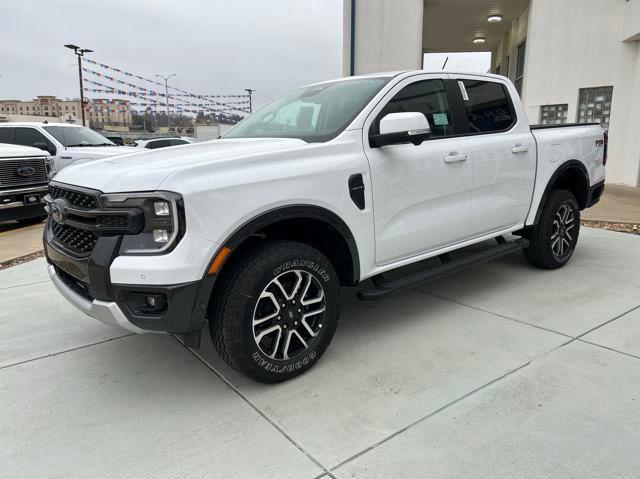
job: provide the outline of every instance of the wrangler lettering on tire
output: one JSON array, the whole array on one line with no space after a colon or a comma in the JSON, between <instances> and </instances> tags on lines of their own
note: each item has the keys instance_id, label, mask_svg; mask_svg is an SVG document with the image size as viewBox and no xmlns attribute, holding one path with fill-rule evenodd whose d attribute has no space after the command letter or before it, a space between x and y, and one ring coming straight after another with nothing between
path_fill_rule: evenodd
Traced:
<instances>
[{"instance_id":1,"label":"wrangler lettering on tire","mask_svg":"<svg viewBox=\"0 0 640 479\"><path fill-rule=\"evenodd\" d=\"M269 383L286 380L304 372L317 362L326 349L336 329L339 313L339 284L333 266L319 251L305 244L282 240L265 240L240 252L238 257L233 258L220 277L210 309L211 334L215 346L221 356L230 366L259 381Z\"/></svg>"}]
</instances>

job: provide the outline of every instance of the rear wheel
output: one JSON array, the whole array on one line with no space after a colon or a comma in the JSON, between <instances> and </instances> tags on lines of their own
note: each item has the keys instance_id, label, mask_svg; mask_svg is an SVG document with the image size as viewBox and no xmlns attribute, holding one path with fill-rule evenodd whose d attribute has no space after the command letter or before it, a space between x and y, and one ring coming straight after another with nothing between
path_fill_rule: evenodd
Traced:
<instances>
[{"instance_id":1,"label":"rear wheel","mask_svg":"<svg viewBox=\"0 0 640 479\"><path fill-rule=\"evenodd\" d=\"M283 381L299 375L313 366L325 351L336 329L339 315L339 282L333 266L320 252L305 244L281 240L267 240L244 250L225 268L216 286L210 311L212 340L219 354L229 365L255 380L268 383Z\"/></svg>"},{"instance_id":2,"label":"rear wheel","mask_svg":"<svg viewBox=\"0 0 640 479\"><path fill-rule=\"evenodd\" d=\"M578 240L580 225L580 211L574 195L568 190L552 190L547 201L544 206L538 223L527 236L530 242L529 247L524 249L525 256L532 265L546 269L556 269L567 263L573 254Z\"/></svg>"}]
</instances>

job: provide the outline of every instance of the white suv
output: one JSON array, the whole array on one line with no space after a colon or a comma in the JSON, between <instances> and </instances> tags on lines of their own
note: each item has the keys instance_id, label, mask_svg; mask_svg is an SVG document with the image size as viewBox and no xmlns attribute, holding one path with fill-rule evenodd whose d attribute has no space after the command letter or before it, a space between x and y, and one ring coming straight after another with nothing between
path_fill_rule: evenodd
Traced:
<instances>
[{"instance_id":1,"label":"white suv","mask_svg":"<svg viewBox=\"0 0 640 479\"><path fill-rule=\"evenodd\" d=\"M369 300L381 298L477 263L523 249L528 262L540 268L559 268L570 259L578 240L580 211L597 202L604 188L606 137L599 125L565 125L530 128L514 85L504 76L416 71L348 78L299 88L273 101L225 133L220 140L96 161L64 170L51 184L45 245L51 279L66 298L91 317L137 332L159 331L181 334L189 346L198 347L203 326L208 320L214 344L225 361L255 380L275 383L308 370L325 351L337 327L340 310L340 286L361 286L360 299ZM442 264L404 274L400 267L438 257ZM468 252L465 247L495 237L495 247ZM520 237L512 242L503 238L508 232Z\"/></svg>"}]
</instances>

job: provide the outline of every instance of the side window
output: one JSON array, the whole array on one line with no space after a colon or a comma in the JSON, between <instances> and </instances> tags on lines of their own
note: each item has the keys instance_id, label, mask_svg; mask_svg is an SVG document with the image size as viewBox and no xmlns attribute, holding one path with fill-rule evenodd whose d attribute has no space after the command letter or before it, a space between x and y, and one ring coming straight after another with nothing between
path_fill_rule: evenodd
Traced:
<instances>
[{"instance_id":1,"label":"side window","mask_svg":"<svg viewBox=\"0 0 640 479\"><path fill-rule=\"evenodd\" d=\"M188 142L184 140L178 139L174 139L170 140L170 146L174 146L187 144Z\"/></svg>"},{"instance_id":2,"label":"side window","mask_svg":"<svg viewBox=\"0 0 640 479\"><path fill-rule=\"evenodd\" d=\"M0 127L0 143L10 143L10 130L12 130L8 127Z\"/></svg>"},{"instance_id":3,"label":"side window","mask_svg":"<svg viewBox=\"0 0 640 479\"><path fill-rule=\"evenodd\" d=\"M380 120L389 113L408 112L419 112L424 114L428 121L433 137L442 137L454 134L452 113L448 101L443 81L438 79L415 82L403 88L387 103L378 115L372 125L372 134L378 134Z\"/></svg>"},{"instance_id":4,"label":"side window","mask_svg":"<svg viewBox=\"0 0 640 479\"><path fill-rule=\"evenodd\" d=\"M515 120L506 88L501 83L479 80L458 80L461 91L469 125L469 132L474 133L488 133L506 130L511 127Z\"/></svg>"},{"instance_id":5,"label":"side window","mask_svg":"<svg viewBox=\"0 0 640 479\"><path fill-rule=\"evenodd\" d=\"M20 127L16 127L14 137L14 143L18 145L29 146L34 146L35 143L45 143L47 146L47 148L53 148L53 144L40 132L33 128Z\"/></svg>"}]
</instances>

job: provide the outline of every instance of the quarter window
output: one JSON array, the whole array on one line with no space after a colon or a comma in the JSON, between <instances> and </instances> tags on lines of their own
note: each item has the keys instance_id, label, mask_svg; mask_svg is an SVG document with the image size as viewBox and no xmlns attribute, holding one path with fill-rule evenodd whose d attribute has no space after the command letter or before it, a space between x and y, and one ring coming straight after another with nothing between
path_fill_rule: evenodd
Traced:
<instances>
[{"instance_id":1,"label":"quarter window","mask_svg":"<svg viewBox=\"0 0 640 479\"><path fill-rule=\"evenodd\" d=\"M462 94L468 122L470 133L488 133L502 131L509 129L515 121L515 117L513 113L506 88L501 83L479 80L466 80L458 80Z\"/></svg>"},{"instance_id":2,"label":"quarter window","mask_svg":"<svg viewBox=\"0 0 640 479\"><path fill-rule=\"evenodd\" d=\"M371 134L378 134L380 120L388 114L402 112L419 112L424 114L428 121L433 137L442 137L454 134L452 114L442 80L425 80L412 83L398 92L384 107L377 117L372 126Z\"/></svg>"}]
</instances>

